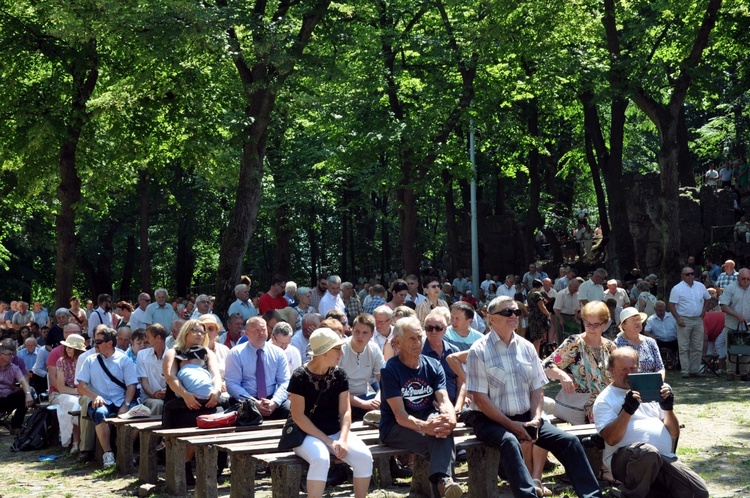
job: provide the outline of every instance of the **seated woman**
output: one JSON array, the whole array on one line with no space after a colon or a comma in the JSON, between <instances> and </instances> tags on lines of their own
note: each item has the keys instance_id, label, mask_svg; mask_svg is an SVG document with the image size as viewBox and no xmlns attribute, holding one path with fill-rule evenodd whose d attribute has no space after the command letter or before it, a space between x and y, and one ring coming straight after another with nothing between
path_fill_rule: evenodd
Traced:
<instances>
[{"instance_id":1,"label":"seated woman","mask_svg":"<svg viewBox=\"0 0 750 498\"><path fill-rule=\"evenodd\" d=\"M354 498L366 498L372 472L373 458L367 446L355 435L350 433L351 413L348 380L345 372L338 365L342 355L341 347L346 341L330 328L319 328L310 335L309 342L314 357L309 363L296 369L291 378L288 388L291 405L291 417L301 430L307 434L302 444L294 449L295 453L307 461L310 465L307 477L307 496L311 498L322 498L326 483L331 454L353 467Z\"/></svg>"},{"instance_id":2,"label":"seated woman","mask_svg":"<svg viewBox=\"0 0 750 498\"><path fill-rule=\"evenodd\" d=\"M639 313L634 307L624 308L620 314L620 325L622 332L615 340L616 347L628 346L636 350L640 358L639 367L639 371L643 373L657 372L661 374L663 381L665 378L665 368L656 341L652 338L642 335L643 324L647 318L646 313Z\"/></svg>"},{"instance_id":3,"label":"seated woman","mask_svg":"<svg viewBox=\"0 0 750 498\"><path fill-rule=\"evenodd\" d=\"M598 394L612 382L611 374L607 367L609 355L616 349L614 342L601 336L610 318L609 308L602 302L588 302L581 311L582 321L584 325L584 333L568 337L543 363L548 379L561 381L562 388L556 397L554 415L574 425L593 423L593 404ZM607 468L601 468L600 477L611 482L615 482Z\"/></svg>"},{"instance_id":4,"label":"seated woman","mask_svg":"<svg viewBox=\"0 0 750 498\"><path fill-rule=\"evenodd\" d=\"M608 357L615 348L614 343L601 335L610 318L608 306L602 302L590 302L585 305L581 312L583 324L585 329L584 333L568 337L543 363L548 379L561 381L562 388L556 400L556 416L572 424L579 425L593 422L592 409L595 398L603 389L611 383L611 375L607 367Z\"/></svg>"},{"instance_id":5,"label":"seated woman","mask_svg":"<svg viewBox=\"0 0 750 498\"><path fill-rule=\"evenodd\" d=\"M80 410L79 397L75 382L75 373L78 357L86 350L84 338L78 334L70 334L67 339L61 342L63 348L61 357L57 361L56 365L57 371L57 389L60 394L56 400L61 445L65 448L71 445L70 450L71 455L77 454L79 450L79 436L78 417L73 417L68 412Z\"/></svg>"},{"instance_id":6,"label":"seated woman","mask_svg":"<svg viewBox=\"0 0 750 498\"><path fill-rule=\"evenodd\" d=\"M165 351L163 363L163 372L168 386L162 418L162 428L166 429L173 428L196 427L196 420L199 415L215 413L221 392L221 378L217 361L213 352L207 349L209 341L204 325L197 320L189 320L182 327L173 348ZM206 377L203 372L196 371L196 364L191 362L197 354L186 355L194 346L200 346L205 352L202 360L205 364L198 367L206 370L211 380L211 390L207 389ZM188 485L194 485L195 481L192 471L191 462L194 455L194 448L188 445L185 452L185 463L186 481ZM182 368L186 369L183 373Z\"/></svg>"}]
</instances>

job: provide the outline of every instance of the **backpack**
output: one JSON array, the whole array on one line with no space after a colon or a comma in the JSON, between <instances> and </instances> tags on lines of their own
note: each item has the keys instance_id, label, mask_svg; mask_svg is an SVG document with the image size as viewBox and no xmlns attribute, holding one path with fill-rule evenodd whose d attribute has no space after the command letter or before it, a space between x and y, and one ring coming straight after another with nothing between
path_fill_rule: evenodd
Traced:
<instances>
[{"instance_id":1,"label":"backpack","mask_svg":"<svg viewBox=\"0 0 750 498\"><path fill-rule=\"evenodd\" d=\"M47 448L49 444L48 427L48 414L46 409L38 409L33 411L32 415L27 419L12 445L11 448L12 452L37 450Z\"/></svg>"}]
</instances>

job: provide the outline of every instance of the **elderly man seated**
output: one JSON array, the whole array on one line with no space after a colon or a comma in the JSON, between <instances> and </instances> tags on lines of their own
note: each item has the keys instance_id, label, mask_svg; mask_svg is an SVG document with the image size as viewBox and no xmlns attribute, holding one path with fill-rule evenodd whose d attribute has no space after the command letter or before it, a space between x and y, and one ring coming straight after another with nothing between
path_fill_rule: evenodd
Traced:
<instances>
[{"instance_id":1,"label":"elderly man seated","mask_svg":"<svg viewBox=\"0 0 750 498\"><path fill-rule=\"evenodd\" d=\"M18 366L12 362L16 353L12 346L4 345L0 345L0 413L15 412L11 420L11 435L17 434L21 428L28 408L33 406L34 402L29 384ZM20 384L20 390L16 388L16 382Z\"/></svg>"},{"instance_id":2,"label":"elderly man seated","mask_svg":"<svg viewBox=\"0 0 750 498\"><path fill-rule=\"evenodd\" d=\"M444 371L438 360L422 355L423 331L416 317L406 317L396 321L392 339L399 351L398 355L388 360L381 373L382 398L386 401L381 406L380 440L387 445L412 451L429 457L428 477L433 486L433 497L459 498L463 493L462 487L451 479L455 457L455 448L452 432L457 422L454 408L448 397Z\"/></svg>"},{"instance_id":3,"label":"elderly man seated","mask_svg":"<svg viewBox=\"0 0 750 498\"><path fill-rule=\"evenodd\" d=\"M659 401L643 402L640 392L631 390L629 374L638 372L639 356L634 349L627 347L617 348L609 357L608 366L614 382L599 394L593 407L597 430L605 441L604 462L611 470L614 477L624 483L619 487L623 497L641 497L652 496L682 498L703 498L709 496L706 484L702 478L678 460L674 452L673 442L679 435L679 422L673 411L674 395L669 385L662 384Z\"/></svg>"}]
</instances>

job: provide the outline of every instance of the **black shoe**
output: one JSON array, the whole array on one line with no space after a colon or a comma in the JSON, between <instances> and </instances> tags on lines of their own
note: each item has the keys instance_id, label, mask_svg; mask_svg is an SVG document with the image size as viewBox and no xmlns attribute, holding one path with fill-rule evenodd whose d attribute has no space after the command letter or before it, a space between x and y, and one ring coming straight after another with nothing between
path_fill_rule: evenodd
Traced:
<instances>
[{"instance_id":1,"label":"black shoe","mask_svg":"<svg viewBox=\"0 0 750 498\"><path fill-rule=\"evenodd\" d=\"M90 462L94 460L94 456L93 452L87 451L81 451L77 459L77 461L82 462Z\"/></svg>"}]
</instances>

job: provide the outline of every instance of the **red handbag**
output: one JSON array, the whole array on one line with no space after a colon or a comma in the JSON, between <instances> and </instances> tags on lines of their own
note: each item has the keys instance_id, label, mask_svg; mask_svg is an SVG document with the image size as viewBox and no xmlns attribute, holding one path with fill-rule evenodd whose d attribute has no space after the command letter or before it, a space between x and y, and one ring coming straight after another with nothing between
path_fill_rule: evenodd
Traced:
<instances>
[{"instance_id":1,"label":"red handbag","mask_svg":"<svg viewBox=\"0 0 750 498\"><path fill-rule=\"evenodd\" d=\"M235 410L230 412L226 412L214 414L201 415L197 417L197 427L205 429L214 428L218 428L234 426L237 420L238 414Z\"/></svg>"}]
</instances>

